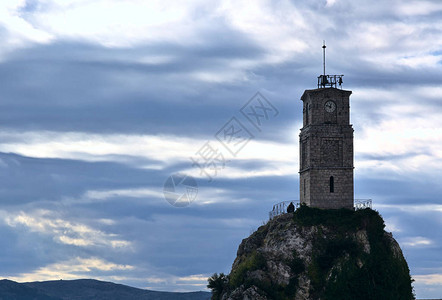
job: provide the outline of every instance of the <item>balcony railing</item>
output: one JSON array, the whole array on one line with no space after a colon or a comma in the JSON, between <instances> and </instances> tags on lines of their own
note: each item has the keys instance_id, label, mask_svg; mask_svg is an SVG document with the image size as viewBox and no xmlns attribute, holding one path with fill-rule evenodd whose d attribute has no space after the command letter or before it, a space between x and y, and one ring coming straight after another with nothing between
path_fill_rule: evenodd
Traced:
<instances>
[{"instance_id":1,"label":"balcony railing","mask_svg":"<svg viewBox=\"0 0 442 300\"><path fill-rule=\"evenodd\" d=\"M287 209L290 203L293 203L294 207L295 210L299 208L300 205L299 200L287 200L289 201L285 201L275 204L272 209L269 213L269 219L272 219L277 216L287 213ZM354 209L357 210L369 208L371 209L372 207L372 199L355 199L354 202Z\"/></svg>"},{"instance_id":2,"label":"balcony railing","mask_svg":"<svg viewBox=\"0 0 442 300\"><path fill-rule=\"evenodd\" d=\"M287 208L290 203L293 203L295 210L300 206L299 200L291 200L287 201L284 201L273 205L273 209L269 212L269 218L272 219L277 216L282 214L287 213Z\"/></svg>"},{"instance_id":3,"label":"balcony railing","mask_svg":"<svg viewBox=\"0 0 442 300\"><path fill-rule=\"evenodd\" d=\"M356 199L355 198L354 203L355 210L358 210L368 208L372 209L372 200L370 199Z\"/></svg>"},{"instance_id":4,"label":"balcony railing","mask_svg":"<svg viewBox=\"0 0 442 300\"><path fill-rule=\"evenodd\" d=\"M339 86L342 90L342 85L343 81L342 77L345 75L322 75L318 76L318 88L322 88L331 87L337 88Z\"/></svg>"}]
</instances>

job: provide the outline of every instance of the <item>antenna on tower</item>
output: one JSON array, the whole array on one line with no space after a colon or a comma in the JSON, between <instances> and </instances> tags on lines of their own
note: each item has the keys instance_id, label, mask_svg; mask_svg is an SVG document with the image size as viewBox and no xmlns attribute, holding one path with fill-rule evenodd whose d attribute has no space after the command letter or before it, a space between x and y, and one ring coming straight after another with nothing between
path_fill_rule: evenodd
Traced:
<instances>
[{"instance_id":1,"label":"antenna on tower","mask_svg":"<svg viewBox=\"0 0 442 300\"><path fill-rule=\"evenodd\" d=\"M326 65L325 57L326 51L326 49L325 40L323 40L323 47L322 45L323 51L323 74L325 77L326 73L325 71Z\"/></svg>"},{"instance_id":2,"label":"antenna on tower","mask_svg":"<svg viewBox=\"0 0 442 300\"><path fill-rule=\"evenodd\" d=\"M323 54L323 75L318 76L318 88L324 88L328 87L333 88L337 88L338 84L341 89L342 89L342 84L343 82L342 77L345 75L326 75L326 49L325 40L323 40L323 46L322 44Z\"/></svg>"}]
</instances>

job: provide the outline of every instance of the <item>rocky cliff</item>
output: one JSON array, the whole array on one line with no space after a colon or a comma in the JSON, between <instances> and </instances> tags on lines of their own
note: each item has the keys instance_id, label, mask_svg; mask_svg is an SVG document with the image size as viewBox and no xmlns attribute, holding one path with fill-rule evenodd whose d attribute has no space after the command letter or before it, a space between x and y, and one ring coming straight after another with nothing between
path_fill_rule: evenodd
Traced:
<instances>
[{"instance_id":1,"label":"rocky cliff","mask_svg":"<svg viewBox=\"0 0 442 300\"><path fill-rule=\"evenodd\" d=\"M294 213L286 214L277 217L262 226L248 238L244 239L240 245L230 275L216 274L209 279L209 287L213 290L212 299L232 300L243 299L257 300L276 299L414 299L408 267L399 246L390 233L384 231L384 221L378 213L370 209L357 211L345 210L321 210L303 206Z\"/></svg>"}]
</instances>

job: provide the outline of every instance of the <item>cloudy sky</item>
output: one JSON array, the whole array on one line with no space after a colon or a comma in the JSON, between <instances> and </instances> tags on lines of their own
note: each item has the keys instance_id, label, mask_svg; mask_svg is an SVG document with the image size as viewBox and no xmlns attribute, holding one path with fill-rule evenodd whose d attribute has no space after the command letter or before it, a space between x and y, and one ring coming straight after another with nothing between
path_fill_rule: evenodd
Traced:
<instances>
[{"instance_id":1,"label":"cloudy sky","mask_svg":"<svg viewBox=\"0 0 442 300\"><path fill-rule=\"evenodd\" d=\"M322 71L322 41L327 42L327 74L344 74L344 88L353 91L351 98L351 121L355 130L355 198L371 198L401 246L415 280L415 291L419 298L441 297L442 293L442 186L442 1L356 0L274 0L242 1L44 0L8 0L0 2L0 237L0 277L21 281L86 278L96 278L154 290L189 291L205 289L206 278L215 272L229 272L239 243L266 220L273 203L298 198L298 137L302 114L300 97L304 90L316 88L316 78ZM177 173L193 176L198 184L198 197L187 207L172 207L162 190L170 175ZM241 114L257 101L258 91L268 114L258 125ZM242 125L244 135L233 144L226 131Z\"/></svg>"}]
</instances>

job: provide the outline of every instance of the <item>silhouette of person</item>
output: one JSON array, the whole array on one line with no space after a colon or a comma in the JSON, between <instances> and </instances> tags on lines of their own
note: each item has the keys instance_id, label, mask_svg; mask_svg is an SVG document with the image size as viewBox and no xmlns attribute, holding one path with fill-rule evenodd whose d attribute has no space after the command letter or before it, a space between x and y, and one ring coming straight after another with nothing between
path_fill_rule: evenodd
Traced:
<instances>
[{"instance_id":1,"label":"silhouette of person","mask_svg":"<svg viewBox=\"0 0 442 300\"><path fill-rule=\"evenodd\" d=\"M294 211L294 206L292 202L291 201L287 208L287 213L293 213Z\"/></svg>"}]
</instances>

